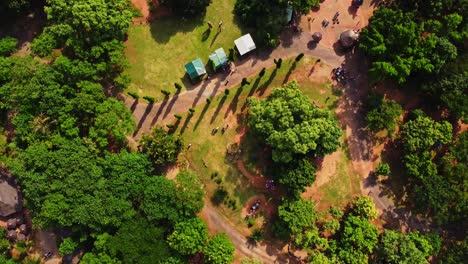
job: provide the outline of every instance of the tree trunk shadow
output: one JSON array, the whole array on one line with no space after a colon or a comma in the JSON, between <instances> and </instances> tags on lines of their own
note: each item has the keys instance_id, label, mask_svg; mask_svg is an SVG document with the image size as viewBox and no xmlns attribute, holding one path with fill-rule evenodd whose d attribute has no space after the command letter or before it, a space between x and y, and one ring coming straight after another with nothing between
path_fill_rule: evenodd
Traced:
<instances>
[{"instance_id":1,"label":"tree trunk shadow","mask_svg":"<svg viewBox=\"0 0 468 264\"><path fill-rule=\"evenodd\" d=\"M163 101L158 110L158 111L153 119L151 123L151 126L155 126L154 125L157 121L160 115L161 115L164 108L168 101L168 97L165 97L164 101Z\"/></svg>"},{"instance_id":2,"label":"tree trunk shadow","mask_svg":"<svg viewBox=\"0 0 468 264\"><path fill-rule=\"evenodd\" d=\"M148 104L146 108L144 113L140 119L140 120L135 131L134 130L133 137L135 137L136 136L142 127L142 126L146 119L148 115L151 111L154 105L155 104Z\"/></svg>"},{"instance_id":3,"label":"tree trunk shadow","mask_svg":"<svg viewBox=\"0 0 468 264\"><path fill-rule=\"evenodd\" d=\"M186 131L185 130L190 122L193 116L192 112L191 114L190 112L187 118L186 118L182 127L180 131L181 135L182 134Z\"/></svg>"},{"instance_id":4,"label":"tree trunk shadow","mask_svg":"<svg viewBox=\"0 0 468 264\"><path fill-rule=\"evenodd\" d=\"M247 96L247 98L248 98L254 95L255 92L261 80L261 77L258 77L252 87ZM242 107L241 106L241 111L244 111L247 106L247 100L245 100L245 101Z\"/></svg>"},{"instance_id":5,"label":"tree trunk shadow","mask_svg":"<svg viewBox=\"0 0 468 264\"><path fill-rule=\"evenodd\" d=\"M277 74L277 70L279 69L275 68L274 70L267 81L264 83L262 87L259 91L259 95L262 96L265 92L268 87L276 76Z\"/></svg>"},{"instance_id":6,"label":"tree trunk shadow","mask_svg":"<svg viewBox=\"0 0 468 264\"><path fill-rule=\"evenodd\" d=\"M230 111L233 111L231 112L235 113L237 109L237 104L239 100L239 97L243 90L243 86L240 86L237 91L230 104L227 110L226 111L224 118L228 118L227 117Z\"/></svg>"},{"instance_id":7,"label":"tree trunk shadow","mask_svg":"<svg viewBox=\"0 0 468 264\"><path fill-rule=\"evenodd\" d=\"M287 82L288 82L290 76L295 69L297 65L297 63L298 62L294 61L285 77L283 81L283 85L284 84Z\"/></svg>"},{"instance_id":8,"label":"tree trunk shadow","mask_svg":"<svg viewBox=\"0 0 468 264\"><path fill-rule=\"evenodd\" d=\"M180 90L178 90L174 96L172 98L169 103L163 116L163 118L167 117L167 116L170 112L173 106L177 100L179 96L180 92Z\"/></svg>"},{"instance_id":9,"label":"tree trunk shadow","mask_svg":"<svg viewBox=\"0 0 468 264\"><path fill-rule=\"evenodd\" d=\"M193 131L195 131L198 127L200 123L207 111L210 105L211 104L206 103L199 117L196 122L195 127L194 125Z\"/></svg>"},{"instance_id":10,"label":"tree trunk shadow","mask_svg":"<svg viewBox=\"0 0 468 264\"><path fill-rule=\"evenodd\" d=\"M210 124L212 124L215 120L219 113L227 98L227 97L225 94L221 99L210 121Z\"/></svg>"}]
</instances>

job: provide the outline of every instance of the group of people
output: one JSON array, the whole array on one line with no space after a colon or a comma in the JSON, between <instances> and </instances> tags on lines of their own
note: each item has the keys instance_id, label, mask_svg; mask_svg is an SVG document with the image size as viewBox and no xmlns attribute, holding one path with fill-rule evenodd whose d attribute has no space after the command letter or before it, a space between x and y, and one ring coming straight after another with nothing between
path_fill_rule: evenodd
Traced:
<instances>
[{"instance_id":1,"label":"group of people","mask_svg":"<svg viewBox=\"0 0 468 264\"><path fill-rule=\"evenodd\" d=\"M334 76L336 80L342 83L346 83L346 77L347 73L344 68L340 66L341 67L337 67L339 68L334 69Z\"/></svg>"},{"instance_id":2,"label":"group of people","mask_svg":"<svg viewBox=\"0 0 468 264\"><path fill-rule=\"evenodd\" d=\"M336 12L332 20L333 22L333 24L339 24L340 23L338 18L340 14L338 13L340 12Z\"/></svg>"},{"instance_id":3,"label":"group of people","mask_svg":"<svg viewBox=\"0 0 468 264\"><path fill-rule=\"evenodd\" d=\"M229 127L228 123L227 125L223 126L221 129L222 134L226 133L225 132ZM214 135L218 132L219 128L220 127L217 127L213 129L211 133L213 135Z\"/></svg>"},{"instance_id":4,"label":"group of people","mask_svg":"<svg viewBox=\"0 0 468 264\"><path fill-rule=\"evenodd\" d=\"M256 200L254 204L251 207L248 214L246 216L247 219L255 213L259 209L261 202L260 200Z\"/></svg>"},{"instance_id":5,"label":"group of people","mask_svg":"<svg viewBox=\"0 0 468 264\"><path fill-rule=\"evenodd\" d=\"M275 180L267 180L265 186L267 190L274 191L276 188L274 181Z\"/></svg>"}]
</instances>

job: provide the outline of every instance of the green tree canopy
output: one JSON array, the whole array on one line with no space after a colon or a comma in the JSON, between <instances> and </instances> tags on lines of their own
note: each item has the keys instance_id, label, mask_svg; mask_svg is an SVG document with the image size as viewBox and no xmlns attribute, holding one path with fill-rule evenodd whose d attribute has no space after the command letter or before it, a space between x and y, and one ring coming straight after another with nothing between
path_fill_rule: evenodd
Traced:
<instances>
[{"instance_id":1,"label":"green tree canopy","mask_svg":"<svg viewBox=\"0 0 468 264\"><path fill-rule=\"evenodd\" d=\"M17 39L16 39L12 37L5 37L0 39L0 56L7 56L16 51L16 48L18 43Z\"/></svg>"},{"instance_id":2,"label":"green tree canopy","mask_svg":"<svg viewBox=\"0 0 468 264\"><path fill-rule=\"evenodd\" d=\"M148 154L153 163L157 166L162 166L173 163L176 161L178 154L182 149L183 145L183 140L180 136L176 136L169 134L164 130L160 127L155 127L150 135L143 135L140 141L141 147L142 152Z\"/></svg>"},{"instance_id":3,"label":"green tree canopy","mask_svg":"<svg viewBox=\"0 0 468 264\"><path fill-rule=\"evenodd\" d=\"M286 165L280 167L276 174L276 178L279 179L280 183L285 185L288 191L292 196L297 197L306 190L306 187L310 186L315 180L315 168L308 159L304 158L299 160L294 160Z\"/></svg>"},{"instance_id":4,"label":"green tree canopy","mask_svg":"<svg viewBox=\"0 0 468 264\"><path fill-rule=\"evenodd\" d=\"M275 162L280 162L287 163L292 161L295 157L310 154L314 154L318 156L323 156L332 152L338 148L341 131L330 111L317 108L299 89L297 82L293 81L280 88L275 89L264 101L253 97L249 98L250 113L248 121L249 128L272 148L272 157Z\"/></svg>"},{"instance_id":5,"label":"green tree canopy","mask_svg":"<svg viewBox=\"0 0 468 264\"><path fill-rule=\"evenodd\" d=\"M353 215L347 217L344 223L344 227L341 233L340 233L338 242L339 246L338 257L345 263L366 263L368 259L368 255L373 251L378 241L378 230L366 219L362 217L352 216Z\"/></svg>"},{"instance_id":6,"label":"green tree canopy","mask_svg":"<svg viewBox=\"0 0 468 264\"><path fill-rule=\"evenodd\" d=\"M234 259L234 253L235 249L231 241L227 235L223 233L220 233L210 238L207 245L204 249L204 253L205 259L207 263L216 264L227 264L231 263Z\"/></svg>"},{"instance_id":7,"label":"green tree canopy","mask_svg":"<svg viewBox=\"0 0 468 264\"><path fill-rule=\"evenodd\" d=\"M399 104L394 101L383 100L381 104L369 111L366 116L366 120L368 124L369 129L374 132L377 132L385 128L390 136L394 132L396 124L396 119L403 113L403 109Z\"/></svg>"},{"instance_id":8,"label":"green tree canopy","mask_svg":"<svg viewBox=\"0 0 468 264\"><path fill-rule=\"evenodd\" d=\"M312 202L300 199L302 200L289 201L285 201L280 205L278 209L278 213L280 220L284 222L287 226L292 234L295 235L301 233L306 229L314 226L317 216L314 204Z\"/></svg>"},{"instance_id":9,"label":"green tree canopy","mask_svg":"<svg viewBox=\"0 0 468 264\"><path fill-rule=\"evenodd\" d=\"M370 197L364 196L357 196L351 203L351 208L350 210L352 215L358 216L361 217L372 220L377 218L377 211L375 207L375 205L373 201Z\"/></svg>"},{"instance_id":10,"label":"green tree canopy","mask_svg":"<svg viewBox=\"0 0 468 264\"><path fill-rule=\"evenodd\" d=\"M196 174L193 171L185 170L177 174L175 179L176 187L176 195L179 202L178 204L179 212L183 213L185 216L190 217L201 211L204 205L203 197L204 193L201 183Z\"/></svg>"},{"instance_id":11,"label":"green tree canopy","mask_svg":"<svg viewBox=\"0 0 468 264\"><path fill-rule=\"evenodd\" d=\"M169 246L181 254L186 255L191 255L202 251L205 245L208 240L208 233L206 225L201 218L193 218L186 221L177 223L174 228L174 231L169 235L167 239Z\"/></svg>"},{"instance_id":12,"label":"green tree canopy","mask_svg":"<svg viewBox=\"0 0 468 264\"><path fill-rule=\"evenodd\" d=\"M436 122L428 117L418 116L415 120L411 120L403 125L402 134L403 144L407 153L415 153L426 150L434 146L435 143L445 144L451 141L452 137L452 126L448 122L444 121L440 122Z\"/></svg>"}]
</instances>

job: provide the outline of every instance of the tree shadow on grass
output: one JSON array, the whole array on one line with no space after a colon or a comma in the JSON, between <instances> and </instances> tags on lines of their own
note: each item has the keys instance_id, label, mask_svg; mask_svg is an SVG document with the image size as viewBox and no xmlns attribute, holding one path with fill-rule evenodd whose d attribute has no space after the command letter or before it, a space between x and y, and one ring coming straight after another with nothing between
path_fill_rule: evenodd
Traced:
<instances>
[{"instance_id":1,"label":"tree shadow on grass","mask_svg":"<svg viewBox=\"0 0 468 264\"><path fill-rule=\"evenodd\" d=\"M184 122L180 131L180 134L183 134L185 131L193 116L192 112L191 114L190 112Z\"/></svg>"},{"instance_id":2,"label":"tree shadow on grass","mask_svg":"<svg viewBox=\"0 0 468 264\"><path fill-rule=\"evenodd\" d=\"M179 32L191 32L196 27L202 24L204 15L201 15L194 18L187 19L183 19L175 15L171 15L173 16L163 17L156 20L150 24L150 29L153 39L160 44L164 44L168 42L172 36Z\"/></svg>"},{"instance_id":3,"label":"tree shadow on grass","mask_svg":"<svg viewBox=\"0 0 468 264\"><path fill-rule=\"evenodd\" d=\"M203 32L201 40L203 42L207 40L211 33L211 28L208 28Z\"/></svg>"},{"instance_id":4,"label":"tree shadow on grass","mask_svg":"<svg viewBox=\"0 0 468 264\"><path fill-rule=\"evenodd\" d=\"M212 124L215 120L219 113L227 98L227 97L225 94L221 99L212 117L210 121L210 124Z\"/></svg>"},{"instance_id":5,"label":"tree shadow on grass","mask_svg":"<svg viewBox=\"0 0 468 264\"><path fill-rule=\"evenodd\" d=\"M153 125L155 124L162 113L162 112L168 101L168 97L165 97L163 101L159 107L159 108L156 114L151 123L151 126L155 126Z\"/></svg>"},{"instance_id":6,"label":"tree shadow on grass","mask_svg":"<svg viewBox=\"0 0 468 264\"><path fill-rule=\"evenodd\" d=\"M151 111L154 105L155 104L148 104L145 110L145 111L140 119L140 120L135 131L134 130L133 137L135 137L136 136L142 127L142 126L146 119L148 115Z\"/></svg>"},{"instance_id":7,"label":"tree shadow on grass","mask_svg":"<svg viewBox=\"0 0 468 264\"><path fill-rule=\"evenodd\" d=\"M289 78L290 76L297 66L297 62L295 60L292 65L290 67L283 81L283 84L287 83L289 80Z\"/></svg>"},{"instance_id":8,"label":"tree shadow on grass","mask_svg":"<svg viewBox=\"0 0 468 264\"><path fill-rule=\"evenodd\" d=\"M261 89L259 91L259 95L262 96L265 92L268 87L274 79L275 78L277 74L277 70L279 69L275 68L269 78L263 85Z\"/></svg>"},{"instance_id":9,"label":"tree shadow on grass","mask_svg":"<svg viewBox=\"0 0 468 264\"><path fill-rule=\"evenodd\" d=\"M211 48L218 37L221 32L221 31L218 30L216 34L210 44L210 46Z\"/></svg>"},{"instance_id":10,"label":"tree shadow on grass","mask_svg":"<svg viewBox=\"0 0 468 264\"><path fill-rule=\"evenodd\" d=\"M237 109L237 105L239 100L239 97L243 90L243 86L240 86L237 91L230 104L227 110L226 111L224 118L228 118L227 117L230 111L232 111L232 113L235 113Z\"/></svg>"},{"instance_id":11,"label":"tree shadow on grass","mask_svg":"<svg viewBox=\"0 0 468 264\"><path fill-rule=\"evenodd\" d=\"M135 111L136 107L137 106L139 102L138 99L135 99L130 108L131 112L133 113Z\"/></svg>"},{"instance_id":12,"label":"tree shadow on grass","mask_svg":"<svg viewBox=\"0 0 468 264\"><path fill-rule=\"evenodd\" d=\"M176 119L178 120L174 123L172 128L170 129L169 129L168 133L171 134L173 134L177 129L181 122L181 120L180 119Z\"/></svg>"},{"instance_id":13,"label":"tree shadow on grass","mask_svg":"<svg viewBox=\"0 0 468 264\"><path fill-rule=\"evenodd\" d=\"M192 102L192 107L195 107L202 96L207 87L210 82L211 81L204 81L204 82L200 88L197 94L193 103Z\"/></svg>"},{"instance_id":14,"label":"tree shadow on grass","mask_svg":"<svg viewBox=\"0 0 468 264\"><path fill-rule=\"evenodd\" d=\"M198 127L203 118L207 111L210 105L209 103L206 103L198 119L197 120L193 129L194 132Z\"/></svg>"}]
</instances>

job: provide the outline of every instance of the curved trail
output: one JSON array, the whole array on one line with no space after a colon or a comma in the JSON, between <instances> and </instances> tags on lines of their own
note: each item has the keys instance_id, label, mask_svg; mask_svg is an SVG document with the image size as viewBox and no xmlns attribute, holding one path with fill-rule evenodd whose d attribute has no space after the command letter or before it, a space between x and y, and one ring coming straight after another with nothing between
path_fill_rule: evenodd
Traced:
<instances>
[{"instance_id":1,"label":"curved trail","mask_svg":"<svg viewBox=\"0 0 468 264\"><path fill-rule=\"evenodd\" d=\"M372 143L363 128L365 127L364 116L361 106L367 92L367 81L361 71L366 70L365 59L358 55L346 55L334 50L335 42L343 30L352 28L357 29L366 26L368 18L375 8L371 5L371 1L365 0L365 4L361 7L356 15L348 14L349 10L350 0L343 1L325 0L318 12L311 12L310 16L315 18L309 21L306 16L302 18L301 27L304 31L294 35L289 31L285 31L282 35L283 44L271 51L257 51L235 62L236 72L231 75L220 73L213 76L209 81L205 81L171 98L159 103L151 105L125 98L126 105L130 108L134 117L138 124L138 128L133 137L137 141L143 133L148 133L155 124L163 125L173 121L175 113L186 113L189 108L204 103L206 98L213 97L221 93L227 88L233 87L240 83L242 78L257 74L264 67L272 67L274 58L292 58L302 52L306 55L315 57L335 68L343 63L357 79L344 87L343 96L337 109L337 115L340 121L346 128L346 135L353 166L363 180L361 185L364 196L369 194L374 200L379 211L385 211L393 205L392 201L380 196L378 186L366 186L369 174L373 169L372 154ZM205 219L211 232L222 232L227 234L233 242L236 248L236 255L259 259L264 263L294 263L274 245L266 243L252 247L244 236L238 232L233 225L213 208L207 202L200 215ZM337 9L344 15L340 25L335 25L324 28L319 27L321 20L332 16ZM324 39L315 47L311 46L311 34L314 30L324 32ZM230 85L225 85L228 79Z\"/></svg>"}]
</instances>

